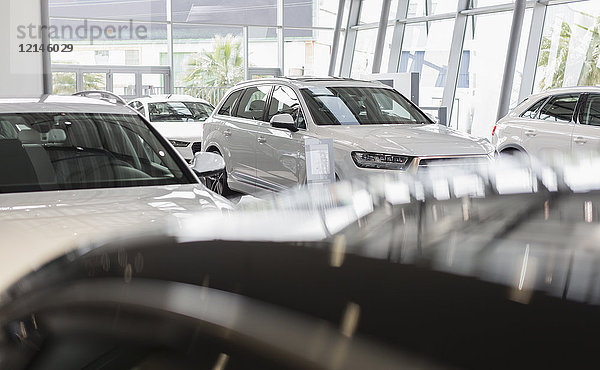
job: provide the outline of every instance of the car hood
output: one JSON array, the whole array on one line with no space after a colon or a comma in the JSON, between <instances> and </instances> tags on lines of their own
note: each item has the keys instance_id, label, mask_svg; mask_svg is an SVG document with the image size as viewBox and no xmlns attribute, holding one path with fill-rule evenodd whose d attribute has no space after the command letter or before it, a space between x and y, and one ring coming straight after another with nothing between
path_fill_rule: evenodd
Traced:
<instances>
[{"instance_id":1,"label":"car hood","mask_svg":"<svg viewBox=\"0 0 600 370\"><path fill-rule=\"evenodd\" d=\"M231 203L223 198L210 192L200 184L62 191L26 193L0 194L0 293L19 278L49 261L77 247L114 238L120 235L145 234L164 228L167 224L176 226L195 212L201 211L223 213L233 209Z\"/></svg>"},{"instance_id":2,"label":"car hood","mask_svg":"<svg viewBox=\"0 0 600 370\"><path fill-rule=\"evenodd\" d=\"M152 122L153 127L162 135L168 139L191 141L202 141L203 126L204 126L203 122Z\"/></svg>"},{"instance_id":3,"label":"car hood","mask_svg":"<svg viewBox=\"0 0 600 370\"><path fill-rule=\"evenodd\" d=\"M476 138L441 125L434 124L426 125L420 125L394 124L396 125L324 126L320 126L320 136L331 137L338 143L353 143L355 148L357 146L366 151L400 154L414 156L476 155L486 155L494 149L485 139Z\"/></svg>"}]
</instances>

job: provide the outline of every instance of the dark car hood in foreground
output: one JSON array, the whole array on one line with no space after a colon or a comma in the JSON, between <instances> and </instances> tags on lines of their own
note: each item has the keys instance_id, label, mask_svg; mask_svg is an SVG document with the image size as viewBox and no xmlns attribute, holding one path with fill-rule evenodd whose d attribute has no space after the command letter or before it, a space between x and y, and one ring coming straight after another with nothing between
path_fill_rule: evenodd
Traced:
<instances>
[{"instance_id":1,"label":"dark car hood in foreground","mask_svg":"<svg viewBox=\"0 0 600 370\"><path fill-rule=\"evenodd\" d=\"M458 173L452 178L428 174L430 181L379 182L374 180L365 189L363 185L336 184L320 201L324 208L347 203L344 193L349 192L359 219L322 241L275 242L261 241L194 241L190 233L115 242L90 251L80 250L51 263L25 278L6 293L0 315L6 328L14 328L21 319L26 327L34 327L30 317L42 322L59 309L68 313L83 305L105 310L111 324L102 330L103 335L114 334L115 327L126 332L134 329L124 316L128 309L137 316L163 312L190 320L197 333L279 359L286 367L336 369L378 369L444 366L474 368L591 367L597 359L595 339L600 328L600 293L597 282L600 228L596 205L600 203L599 186L577 187L568 176L569 171L555 172L545 167L540 169L520 168L508 173L493 172ZM263 209L307 210L314 206L315 197L306 191L295 204L281 197L269 206L252 206ZM501 183L500 174L522 186ZM167 326L154 335L159 338L170 332ZM361 213L356 206L367 203L372 207ZM267 226L273 221L265 211L262 221ZM45 331L41 326L29 334ZM288 227L294 227L293 219L288 219Z\"/></svg>"}]
</instances>

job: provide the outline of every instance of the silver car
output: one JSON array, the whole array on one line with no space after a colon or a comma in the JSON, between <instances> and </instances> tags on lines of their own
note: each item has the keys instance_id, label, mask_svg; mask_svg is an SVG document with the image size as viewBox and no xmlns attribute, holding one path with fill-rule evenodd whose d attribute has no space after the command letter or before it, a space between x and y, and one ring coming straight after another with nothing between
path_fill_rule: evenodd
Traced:
<instances>
[{"instance_id":1,"label":"silver car","mask_svg":"<svg viewBox=\"0 0 600 370\"><path fill-rule=\"evenodd\" d=\"M72 247L95 238L104 238L131 231L150 232L168 216L183 218L200 211L228 212L232 207L230 202L210 191L199 182L198 176L208 175L223 168L222 158L208 153L197 153L192 168L176 154L175 149L142 118L129 108L93 99L68 96L45 96L40 99L0 99L0 256L0 261L10 261L0 271L0 291L28 271L39 267L50 258L60 255Z\"/></svg>"},{"instance_id":2,"label":"silver car","mask_svg":"<svg viewBox=\"0 0 600 370\"><path fill-rule=\"evenodd\" d=\"M392 88L379 83L337 78L304 78L290 78L262 79L242 83L230 90L204 125L203 150L220 154L225 159L227 171L220 187L226 192L228 188L246 193L262 191L278 191L307 182L305 139L333 139L334 179L344 179L367 176L371 174L392 171L415 172L419 167L444 165L448 159L460 159L470 162L488 161L494 152L493 146L485 140L476 138L435 123L415 105Z\"/></svg>"},{"instance_id":3,"label":"silver car","mask_svg":"<svg viewBox=\"0 0 600 370\"><path fill-rule=\"evenodd\" d=\"M177 150L185 160L190 161L193 159L195 153L201 151L202 131L203 122L209 117L214 108L210 103L204 100L185 95L170 95L159 95L134 99L128 105L145 117Z\"/></svg>"},{"instance_id":4,"label":"silver car","mask_svg":"<svg viewBox=\"0 0 600 370\"><path fill-rule=\"evenodd\" d=\"M512 154L520 152L537 157L547 157L559 154L572 153L600 149L600 87L576 87L555 89L530 96L506 116L497 122L492 133L492 141L499 153L504 154Z\"/></svg>"}]
</instances>

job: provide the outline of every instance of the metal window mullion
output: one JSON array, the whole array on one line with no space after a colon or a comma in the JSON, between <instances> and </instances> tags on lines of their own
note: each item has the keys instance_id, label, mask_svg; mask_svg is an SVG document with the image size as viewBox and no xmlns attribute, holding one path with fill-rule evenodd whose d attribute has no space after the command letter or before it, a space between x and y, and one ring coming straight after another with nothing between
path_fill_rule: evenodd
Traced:
<instances>
[{"instance_id":1,"label":"metal window mullion","mask_svg":"<svg viewBox=\"0 0 600 370\"><path fill-rule=\"evenodd\" d=\"M430 0L426 0L425 3L425 16L429 17L432 9L432 1ZM427 21L425 22L426 28L426 33L428 37L429 35L429 21Z\"/></svg>"},{"instance_id":2,"label":"metal window mullion","mask_svg":"<svg viewBox=\"0 0 600 370\"><path fill-rule=\"evenodd\" d=\"M519 101L521 101L533 92L539 54L543 35L543 31L547 8L546 4L537 2L534 6L528 41L525 58L522 79L519 94Z\"/></svg>"},{"instance_id":3,"label":"metal window mullion","mask_svg":"<svg viewBox=\"0 0 600 370\"><path fill-rule=\"evenodd\" d=\"M83 91L84 89L84 85L83 70L79 68L77 68L76 70L75 68L76 78L76 91Z\"/></svg>"},{"instance_id":4,"label":"metal window mullion","mask_svg":"<svg viewBox=\"0 0 600 370\"><path fill-rule=\"evenodd\" d=\"M277 33L278 55L278 67L280 70L280 74L281 76L285 75L284 64L284 0L277 0Z\"/></svg>"},{"instance_id":5,"label":"metal window mullion","mask_svg":"<svg viewBox=\"0 0 600 370\"><path fill-rule=\"evenodd\" d=\"M172 12L172 0L166 0L167 14L167 34L168 62L169 72L167 80L168 85L165 86L167 90L166 93L174 93L174 52L173 35Z\"/></svg>"},{"instance_id":6,"label":"metal window mullion","mask_svg":"<svg viewBox=\"0 0 600 370\"><path fill-rule=\"evenodd\" d=\"M382 57L383 51L385 44L385 39L388 25L388 21L390 8L391 0L383 0L382 5L377 35L374 52L373 62L372 69L372 73L379 73L381 68Z\"/></svg>"},{"instance_id":7,"label":"metal window mullion","mask_svg":"<svg viewBox=\"0 0 600 370\"><path fill-rule=\"evenodd\" d=\"M459 0L453 33L448 62L448 68L445 87L443 91L442 104L440 105L447 107L448 118L446 122L449 122L449 127L452 123L451 120L455 96L459 75L460 64L463 50L468 16L460 12L469 8L469 0Z\"/></svg>"},{"instance_id":8,"label":"metal window mullion","mask_svg":"<svg viewBox=\"0 0 600 370\"><path fill-rule=\"evenodd\" d=\"M247 80L250 78L249 73L249 59L248 61L249 53L249 47L248 30L248 26L244 26L242 31L243 33L243 63L244 75L244 79Z\"/></svg>"},{"instance_id":9,"label":"metal window mullion","mask_svg":"<svg viewBox=\"0 0 600 370\"><path fill-rule=\"evenodd\" d=\"M395 22L393 32L392 41L388 64L388 72L393 73L397 72L399 66L401 51L406 25L405 23ZM406 18L408 11L409 0L398 0L396 15L397 18L401 17Z\"/></svg>"},{"instance_id":10,"label":"metal window mullion","mask_svg":"<svg viewBox=\"0 0 600 370\"><path fill-rule=\"evenodd\" d=\"M339 45L339 41L341 33L342 23L345 4L345 0L339 0L338 5L338 11L336 17L336 21L332 45L332 49L330 57L328 72L328 76L335 76L335 69L337 60L337 56Z\"/></svg>"},{"instance_id":11,"label":"metal window mullion","mask_svg":"<svg viewBox=\"0 0 600 370\"><path fill-rule=\"evenodd\" d=\"M53 92L52 74L51 65L51 58L50 53L46 48L42 48L42 84L43 94L52 94ZM44 30L42 33L42 39L41 41L43 45L48 45L50 42L49 32L48 32L50 24L49 11L49 6L47 0L41 0L40 8L41 14L41 22Z\"/></svg>"},{"instance_id":12,"label":"metal window mullion","mask_svg":"<svg viewBox=\"0 0 600 370\"><path fill-rule=\"evenodd\" d=\"M113 74L112 70L108 70L106 73L106 90L110 92L114 92L114 85Z\"/></svg>"},{"instance_id":13,"label":"metal window mullion","mask_svg":"<svg viewBox=\"0 0 600 370\"><path fill-rule=\"evenodd\" d=\"M487 6L465 10L460 13L462 14L472 16L478 15L499 13L500 12L505 12L514 10L515 6L514 2L502 4ZM525 2L525 7L529 8L533 7L537 1L530 0Z\"/></svg>"},{"instance_id":14,"label":"metal window mullion","mask_svg":"<svg viewBox=\"0 0 600 370\"><path fill-rule=\"evenodd\" d=\"M142 72L139 71L135 73L135 95L141 98L143 90L142 87Z\"/></svg>"},{"instance_id":15,"label":"metal window mullion","mask_svg":"<svg viewBox=\"0 0 600 370\"><path fill-rule=\"evenodd\" d=\"M504 117L508 112L510 104L510 100L516 67L519 43L520 41L523 22L525 14L525 0L516 0L513 14L509 41L500 93L500 99L498 104L497 119Z\"/></svg>"},{"instance_id":16,"label":"metal window mullion","mask_svg":"<svg viewBox=\"0 0 600 370\"><path fill-rule=\"evenodd\" d=\"M349 77L350 75L357 35L357 31L350 28L358 24L361 4L361 0L351 0L346 30L347 30L345 35L340 70L340 77Z\"/></svg>"},{"instance_id":17,"label":"metal window mullion","mask_svg":"<svg viewBox=\"0 0 600 370\"><path fill-rule=\"evenodd\" d=\"M456 17L456 12L448 13L436 14L428 16L406 18L406 16L395 18L397 19L389 19L387 25L389 26L393 26L397 23L402 23L406 24L417 23L431 22L440 20L453 19ZM373 29L378 28L379 24L378 22L373 22L371 23L364 23L359 25L355 25L351 27L354 30L362 30Z\"/></svg>"}]
</instances>

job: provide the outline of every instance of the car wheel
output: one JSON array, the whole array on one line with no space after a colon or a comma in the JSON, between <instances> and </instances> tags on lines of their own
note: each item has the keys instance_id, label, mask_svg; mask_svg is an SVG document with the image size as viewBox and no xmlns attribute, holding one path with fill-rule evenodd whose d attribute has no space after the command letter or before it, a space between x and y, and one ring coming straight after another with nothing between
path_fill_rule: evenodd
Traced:
<instances>
[{"instance_id":1,"label":"car wheel","mask_svg":"<svg viewBox=\"0 0 600 370\"><path fill-rule=\"evenodd\" d=\"M517 149L505 149L499 153L499 157L502 158L507 158L518 159L527 157L526 153L523 152Z\"/></svg>"},{"instance_id":2,"label":"car wheel","mask_svg":"<svg viewBox=\"0 0 600 370\"><path fill-rule=\"evenodd\" d=\"M205 183L208 189L220 195L225 196L231 194L231 190L229 188L227 184L227 173L226 169L216 174L211 176L207 176L205 179ZM221 156L221 153L217 151L211 151L211 152Z\"/></svg>"}]
</instances>

